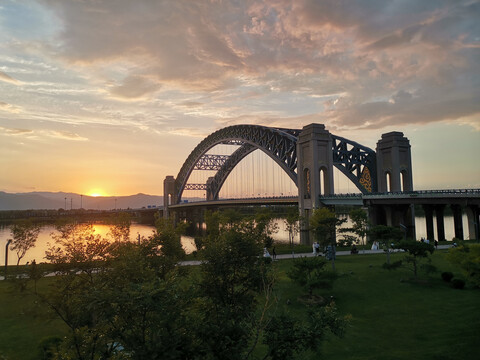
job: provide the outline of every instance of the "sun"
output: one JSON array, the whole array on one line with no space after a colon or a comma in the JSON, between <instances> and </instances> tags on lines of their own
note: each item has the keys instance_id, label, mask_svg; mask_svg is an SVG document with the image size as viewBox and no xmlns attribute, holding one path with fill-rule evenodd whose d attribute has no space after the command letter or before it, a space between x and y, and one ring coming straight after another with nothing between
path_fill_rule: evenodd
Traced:
<instances>
[{"instance_id":1,"label":"sun","mask_svg":"<svg viewBox=\"0 0 480 360\"><path fill-rule=\"evenodd\" d=\"M99 189L91 189L93 190L89 191L88 196L94 197L98 197L107 196L105 192L103 190Z\"/></svg>"}]
</instances>

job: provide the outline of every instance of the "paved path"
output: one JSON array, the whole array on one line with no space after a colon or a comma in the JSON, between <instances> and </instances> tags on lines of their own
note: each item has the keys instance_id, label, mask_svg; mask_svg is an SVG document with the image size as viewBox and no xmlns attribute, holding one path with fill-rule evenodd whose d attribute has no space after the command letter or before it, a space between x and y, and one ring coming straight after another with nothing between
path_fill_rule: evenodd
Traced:
<instances>
[{"instance_id":1,"label":"paved path","mask_svg":"<svg viewBox=\"0 0 480 360\"><path fill-rule=\"evenodd\" d=\"M277 255L276 259L279 260L289 259L303 257L314 257L313 251L308 253L283 254ZM200 265L202 262L202 260L190 260L188 261L184 261L180 262L181 265L186 266L191 266ZM382 250L359 250L358 256L365 254L380 254L385 252ZM351 255L350 251L337 251L335 256L340 256ZM451 245L438 245L439 250L443 249L447 249L453 246ZM55 276L55 273L49 273L42 276ZM4 276L0 276L0 280L4 280Z\"/></svg>"},{"instance_id":2,"label":"paved path","mask_svg":"<svg viewBox=\"0 0 480 360\"><path fill-rule=\"evenodd\" d=\"M276 259L279 260L289 259L303 257L314 257L313 251L308 253L283 254L276 255ZM381 254L385 252L382 250L359 250L358 256L365 254ZM200 260L190 260L181 262L181 265L189 266L194 265L199 265L203 262ZM345 251L337 251L335 256L340 256L351 255L350 251L349 250ZM453 246L451 245L438 245L438 250L447 249ZM398 251L403 251L401 250L395 250Z\"/></svg>"}]
</instances>

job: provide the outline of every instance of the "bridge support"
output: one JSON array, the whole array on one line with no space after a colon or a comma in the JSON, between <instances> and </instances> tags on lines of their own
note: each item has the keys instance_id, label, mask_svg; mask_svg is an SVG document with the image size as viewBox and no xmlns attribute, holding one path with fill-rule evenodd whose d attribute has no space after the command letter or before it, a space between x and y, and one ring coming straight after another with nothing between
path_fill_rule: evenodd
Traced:
<instances>
[{"instance_id":1,"label":"bridge support","mask_svg":"<svg viewBox=\"0 0 480 360\"><path fill-rule=\"evenodd\" d=\"M462 215L462 209L461 205L456 204L451 206L453 212L454 224L455 238L462 240L464 240L463 226Z\"/></svg>"},{"instance_id":2,"label":"bridge support","mask_svg":"<svg viewBox=\"0 0 480 360\"><path fill-rule=\"evenodd\" d=\"M309 228L308 219L314 209L321 207L320 195L329 195L334 194L333 167L332 140L330 133L323 124L311 124L304 127L298 136L297 145L297 164L299 211L303 219L300 231L300 239L301 243L309 244Z\"/></svg>"},{"instance_id":3,"label":"bridge support","mask_svg":"<svg viewBox=\"0 0 480 360\"><path fill-rule=\"evenodd\" d=\"M426 225L427 239L430 240L434 240L435 238L434 232L433 217L433 206L431 205L423 205L423 207L425 214Z\"/></svg>"},{"instance_id":4,"label":"bridge support","mask_svg":"<svg viewBox=\"0 0 480 360\"><path fill-rule=\"evenodd\" d=\"M437 227L437 233L438 241L444 241L446 240L445 235L444 214L445 205L435 205L434 210L435 208L435 212Z\"/></svg>"},{"instance_id":5,"label":"bridge support","mask_svg":"<svg viewBox=\"0 0 480 360\"><path fill-rule=\"evenodd\" d=\"M175 178L172 176L166 176L165 180L164 181L164 198L163 196L164 207L163 214L165 219L169 218L169 206L170 204L174 204L176 203L175 194Z\"/></svg>"},{"instance_id":6,"label":"bridge support","mask_svg":"<svg viewBox=\"0 0 480 360\"><path fill-rule=\"evenodd\" d=\"M411 147L409 141L402 132L391 132L382 135L381 139L377 143L376 153L377 159L378 192L390 192L413 191L413 183L411 157Z\"/></svg>"},{"instance_id":7,"label":"bridge support","mask_svg":"<svg viewBox=\"0 0 480 360\"><path fill-rule=\"evenodd\" d=\"M468 220L469 238L470 240L475 239L478 241L480 238L479 230L480 212L480 207L477 205L470 205L466 207L467 218Z\"/></svg>"}]
</instances>

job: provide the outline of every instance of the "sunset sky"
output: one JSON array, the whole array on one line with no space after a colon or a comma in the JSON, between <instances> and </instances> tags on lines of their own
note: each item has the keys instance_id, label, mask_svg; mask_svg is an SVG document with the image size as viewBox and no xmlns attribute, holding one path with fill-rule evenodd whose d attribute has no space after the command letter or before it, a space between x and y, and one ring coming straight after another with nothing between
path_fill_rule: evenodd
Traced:
<instances>
[{"instance_id":1,"label":"sunset sky","mask_svg":"<svg viewBox=\"0 0 480 360\"><path fill-rule=\"evenodd\" d=\"M480 1L378 0L363 1L315 0L210 0L135 1L129 0L1 0L0 5L0 192L61 191L103 195L162 194L165 175L176 175L187 156L202 139L215 130L234 124L252 124L296 128L315 122L324 123L331 132L373 148L383 132L403 131L412 145L415 189L480 188Z\"/></svg>"}]
</instances>

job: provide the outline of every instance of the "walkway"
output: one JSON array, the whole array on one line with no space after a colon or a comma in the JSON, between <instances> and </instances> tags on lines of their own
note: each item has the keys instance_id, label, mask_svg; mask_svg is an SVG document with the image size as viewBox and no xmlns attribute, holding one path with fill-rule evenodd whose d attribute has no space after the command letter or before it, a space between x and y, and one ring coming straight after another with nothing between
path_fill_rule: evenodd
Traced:
<instances>
[{"instance_id":1,"label":"walkway","mask_svg":"<svg viewBox=\"0 0 480 360\"><path fill-rule=\"evenodd\" d=\"M276 255L276 260L282 260L303 257L314 257L313 251L308 253L283 254ZM382 254L385 252L382 250L359 250L358 256L366 254ZM200 260L191 260L189 261L184 261L180 264L186 266L192 266L199 265L203 262ZM350 251L349 250L345 251L337 251L335 256L340 256L351 255ZM450 249L453 245L438 245L438 250Z\"/></svg>"}]
</instances>

